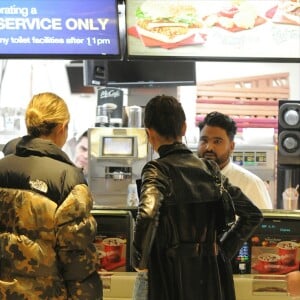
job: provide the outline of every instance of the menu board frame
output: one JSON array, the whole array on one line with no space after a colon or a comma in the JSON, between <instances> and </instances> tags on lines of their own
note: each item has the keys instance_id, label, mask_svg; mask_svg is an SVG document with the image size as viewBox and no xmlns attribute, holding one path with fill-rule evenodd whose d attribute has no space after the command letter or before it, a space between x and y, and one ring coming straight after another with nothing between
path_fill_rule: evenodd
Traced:
<instances>
[{"instance_id":1,"label":"menu board frame","mask_svg":"<svg viewBox=\"0 0 300 300\"><path fill-rule=\"evenodd\" d=\"M217 1L199 0L186 1L168 0L132 0L126 2L126 26L127 48L126 56L130 59L176 59L202 61L235 61L280 62L300 62L300 45L299 41L300 31L300 17L299 23L294 20L290 20L282 13L281 3L288 0L234 0L221 0ZM174 33L172 37L162 34L163 28L156 29L161 22L166 27L172 13L166 12L167 8L179 4L181 12L185 2L194 7L198 17L189 30L179 36ZM256 18L253 24L232 25L225 24L224 18L225 10L230 11L235 3L243 3L248 5L248 11L252 9L256 11ZM177 20L186 18L181 14ZM197 28L197 20L202 24ZM232 20L234 18L228 18L227 22ZM176 23L173 17L172 24Z\"/></svg>"},{"instance_id":2,"label":"menu board frame","mask_svg":"<svg viewBox=\"0 0 300 300\"><path fill-rule=\"evenodd\" d=\"M45 0L41 1L27 0L2 0L0 6L0 59L13 58L86 59L103 57L107 59L121 59L122 55L121 51L119 23L118 0L88 0L82 1L60 0Z\"/></svg>"}]
</instances>

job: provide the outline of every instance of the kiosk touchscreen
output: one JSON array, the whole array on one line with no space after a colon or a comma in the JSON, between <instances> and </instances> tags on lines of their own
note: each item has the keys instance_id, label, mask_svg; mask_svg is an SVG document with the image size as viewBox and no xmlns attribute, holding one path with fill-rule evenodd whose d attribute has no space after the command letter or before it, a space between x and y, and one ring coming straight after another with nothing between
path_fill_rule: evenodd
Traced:
<instances>
[{"instance_id":1,"label":"kiosk touchscreen","mask_svg":"<svg viewBox=\"0 0 300 300\"><path fill-rule=\"evenodd\" d=\"M98 225L97 235L94 242L97 249L99 264L99 272L125 272L132 271L131 262L131 248L133 229L133 219L130 211L118 210L101 210L93 209L92 213Z\"/></svg>"},{"instance_id":2,"label":"kiosk touchscreen","mask_svg":"<svg viewBox=\"0 0 300 300\"><path fill-rule=\"evenodd\" d=\"M251 237L243 246L233 261L233 269L235 274L262 274L283 275L296 270L299 270L300 254L300 216L299 212L282 210L271 211L263 210L264 220Z\"/></svg>"}]
</instances>

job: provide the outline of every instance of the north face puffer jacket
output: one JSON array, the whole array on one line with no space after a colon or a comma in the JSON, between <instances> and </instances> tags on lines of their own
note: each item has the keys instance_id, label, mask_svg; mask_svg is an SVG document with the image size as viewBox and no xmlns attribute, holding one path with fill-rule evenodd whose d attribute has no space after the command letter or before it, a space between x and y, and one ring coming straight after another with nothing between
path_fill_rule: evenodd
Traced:
<instances>
[{"instance_id":1,"label":"north face puffer jacket","mask_svg":"<svg viewBox=\"0 0 300 300\"><path fill-rule=\"evenodd\" d=\"M85 299L102 299L102 283L97 272L97 256L93 242L96 232L97 224L90 212L93 204L93 200L81 170L73 165L65 153L53 143L43 139L24 136L16 147L16 153L6 156L0 160L0 299L31 299Z\"/></svg>"}]
</instances>

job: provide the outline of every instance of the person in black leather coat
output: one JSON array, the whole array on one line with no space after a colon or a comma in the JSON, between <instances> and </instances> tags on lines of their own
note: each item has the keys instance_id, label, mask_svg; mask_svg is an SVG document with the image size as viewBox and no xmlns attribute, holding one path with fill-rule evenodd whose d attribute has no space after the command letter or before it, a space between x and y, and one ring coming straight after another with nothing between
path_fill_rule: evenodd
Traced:
<instances>
[{"instance_id":1,"label":"person in black leather coat","mask_svg":"<svg viewBox=\"0 0 300 300\"><path fill-rule=\"evenodd\" d=\"M181 105L174 97L162 95L152 98L145 107L144 123L149 142L159 155L158 159L147 162L142 171L142 178L140 199L134 232L132 265L138 272L134 293L134 299L165 300L233 300L235 296L233 278L230 261L244 243L251 235L263 219L261 211L245 196L239 188L231 185L225 180L225 185L232 197L235 205L236 220L230 229L225 230L222 226L224 215L228 212L220 213L220 192L216 185L210 169L206 160L197 157L181 142L186 130L186 118ZM217 164L212 163L214 173L220 174ZM148 285L141 285L141 280L148 277Z\"/></svg>"}]
</instances>

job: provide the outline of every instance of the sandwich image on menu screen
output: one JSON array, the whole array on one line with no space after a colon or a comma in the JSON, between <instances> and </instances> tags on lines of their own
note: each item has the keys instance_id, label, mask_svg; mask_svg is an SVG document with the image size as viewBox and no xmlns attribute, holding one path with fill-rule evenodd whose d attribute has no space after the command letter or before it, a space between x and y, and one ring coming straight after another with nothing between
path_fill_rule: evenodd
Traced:
<instances>
[{"instance_id":1,"label":"sandwich image on menu screen","mask_svg":"<svg viewBox=\"0 0 300 300\"><path fill-rule=\"evenodd\" d=\"M155 1L145 1L136 9L136 27L139 34L146 37L155 39L165 43L177 43L192 36L202 28L203 28L203 22L198 13L197 9L194 5L175 2L175 3Z\"/></svg>"}]
</instances>

